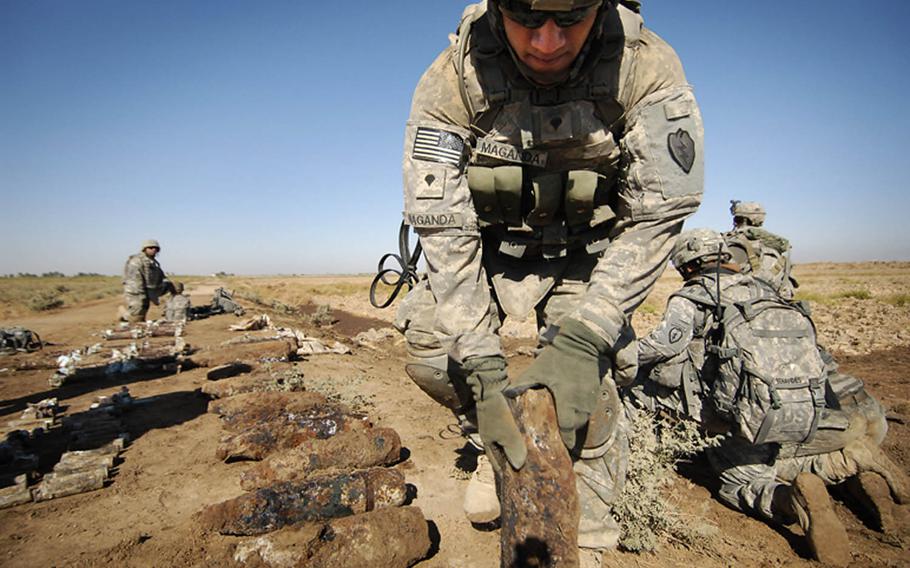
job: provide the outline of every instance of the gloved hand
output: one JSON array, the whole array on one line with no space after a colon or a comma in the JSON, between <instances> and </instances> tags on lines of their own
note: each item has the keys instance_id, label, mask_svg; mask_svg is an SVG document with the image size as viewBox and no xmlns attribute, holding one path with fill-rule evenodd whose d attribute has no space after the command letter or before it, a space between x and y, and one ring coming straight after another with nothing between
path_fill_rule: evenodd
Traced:
<instances>
[{"instance_id":1,"label":"gloved hand","mask_svg":"<svg viewBox=\"0 0 910 568\"><path fill-rule=\"evenodd\" d=\"M527 449L507 401L503 395L503 390L508 384L505 359L501 356L484 356L466 359L462 365L467 372L466 381L471 388L476 405L476 410L479 433L485 445L498 444L514 469L518 470L524 465L527 455Z\"/></svg>"},{"instance_id":2,"label":"gloved hand","mask_svg":"<svg viewBox=\"0 0 910 568\"><path fill-rule=\"evenodd\" d=\"M612 358L613 362L613 379L617 386L627 386L632 384L636 379L638 372L638 343L635 336L634 330L629 326L625 326L622 331L615 345L615 353Z\"/></svg>"},{"instance_id":3,"label":"gloved hand","mask_svg":"<svg viewBox=\"0 0 910 568\"><path fill-rule=\"evenodd\" d=\"M571 450L576 446L576 431L587 423L600 397L601 375L599 365L599 355L607 351L607 343L586 325L576 320L569 319L564 321L552 343L544 348L532 364L504 394L509 397L516 397L531 388L546 387L554 398L558 424L564 444Z\"/></svg>"}]
</instances>

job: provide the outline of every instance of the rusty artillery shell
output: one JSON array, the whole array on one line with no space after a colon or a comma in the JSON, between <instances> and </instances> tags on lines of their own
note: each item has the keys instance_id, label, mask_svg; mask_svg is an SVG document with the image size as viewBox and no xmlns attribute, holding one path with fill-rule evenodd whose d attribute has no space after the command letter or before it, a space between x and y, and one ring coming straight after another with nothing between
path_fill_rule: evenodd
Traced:
<instances>
[{"instance_id":1,"label":"rusty artillery shell","mask_svg":"<svg viewBox=\"0 0 910 568\"><path fill-rule=\"evenodd\" d=\"M0 509L7 508L32 501L32 495L28 487L28 474L20 474L14 478L13 484L7 487L0 488Z\"/></svg>"},{"instance_id":2,"label":"rusty artillery shell","mask_svg":"<svg viewBox=\"0 0 910 568\"><path fill-rule=\"evenodd\" d=\"M431 546L427 523L420 509L416 507L397 507L382 509L331 521L323 524L312 524L299 527L288 527L278 532L238 544L233 558L240 564L274 567L334 568L340 566L348 568L404 568L412 565L425 557Z\"/></svg>"},{"instance_id":3,"label":"rusty artillery shell","mask_svg":"<svg viewBox=\"0 0 910 568\"><path fill-rule=\"evenodd\" d=\"M281 392L249 393L211 402L207 411L217 414L221 417L225 428L232 431L240 431L261 422L271 421L287 413L295 413L308 411L317 406L328 404L325 397L319 393L308 391L300 392ZM333 406L339 410L343 409Z\"/></svg>"},{"instance_id":4,"label":"rusty artillery shell","mask_svg":"<svg viewBox=\"0 0 910 568\"><path fill-rule=\"evenodd\" d=\"M188 360L194 365L204 367L215 367L235 362L278 361L287 361L293 359L296 354L296 341L288 339L271 341L248 344L233 345L226 347L220 347L194 354Z\"/></svg>"},{"instance_id":5,"label":"rusty artillery shell","mask_svg":"<svg viewBox=\"0 0 910 568\"><path fill-rule=\"evenodd\" d=\"M201 522L207 529L229 535L254 535L267 533L298 522L321 520L352 515L386 507L400 506L407 497L404 476L398 471L381 468L370 469L296 482L281 482L205 508L201 514Z\"/></svg>"},{"instance_id":6,"label":"rusty artillery shell","mask_svg":"<svg viewBox=\"0 0 910 568\"><path fill-rule=\"evenodd\" d=\"M528 450L527 461L520 470L514 471L499 451L494 450L502 471L500 490L501 499L500 560L502 567L525 566L556 567L579 566L577 540L579 517L579 507L572 461L560 437L555 410L549 391L542 389L530 390L519 396L513 409Z\"/></svg>"},{"instance_id":7,"label":"rusty artillery shell","mask_svg":"<svg viewBox=\"0 0 910 568\"><path fill-rule=\"evenodd\" d=\"M341 412L338 408L327 406L318 406L302 412L285 412L270 421L255 424L235 434L230 435L222 439L216 451L216 457L221 460L236 459L261 460L274 451L293 448L308 440L329 438L341 432L366 429L373 426L365 415Z\"/></svg>"},{"instance_id":8,"label":"rusty artillery shell","mask_svg":"<svg viewBox=\"0 0 910 568\"><path fill-rule=\"evenodd\" d=\"M37 502L70 495L101 489L108 477L108 469L102 465L97 468L70 473L51 473L44 476L34 493L34 500Z\"/></svg>"},{"instance_id":9,"label":"rusty artillery shell","mask_svg":"<svg viewBox=\"0 0 910 568\"><path fill-rule=\"evenodd\" d=\"M223 379L203 385L201 389L204 394L214 399L221 399L241 394L256 392L263 392L268 391L270 386L275 385L276 381L267 370L254 370L251 374Z\"/></svg>"},{"instance_id":10,"label":"rusty artillery shell","mask_svg":"<svg viewBox=\"0 0 910 568\"><path fill-rule=\"evenodd\" d=\"M305 479L322 471L337 469L351 470L392 464L400 458L401 442L396 430L388 428L372 428L339 433L331 438L309 440L294 448L271 456L242 474L239 482L243 489L250 490L279 482Z\"/></svg>"}]
</instances>

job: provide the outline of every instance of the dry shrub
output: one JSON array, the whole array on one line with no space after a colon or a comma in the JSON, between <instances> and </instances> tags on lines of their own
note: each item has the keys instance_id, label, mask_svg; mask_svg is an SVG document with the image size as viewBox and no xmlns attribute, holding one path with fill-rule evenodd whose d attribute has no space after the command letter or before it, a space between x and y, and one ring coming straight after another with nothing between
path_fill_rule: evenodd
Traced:
<instances>
[{"instance_id":1,"label":"dry shrub","mask_svg":"<svg viewBox=\"0 0 910 568\"><path fill-rule=\"evenodd\" d=\"M327 327L339 321L333 316L331 307L325 303L321 305L318 305L313 313L307 316L307 321L311 324L317 327Z\"/></svg>"},{"instance_id":2,"label":"dry shrub","mask_svg":"<svg viewBox=\"0 0 910 568\"><path fill-rule=\"evenodd\" d=\"M837 293L834 297L843 298L849 298L861 300L868 300L872 298L872 294L868 290L862 289L857 289L853 290L849 290Z\"/></svg>"},{"instance_id":3,"label":"dry shrub","mask_svg":"<svg viewBox=\"0 0 910 568\"><path fill-rule=\"evenodd\" d=\"M291 392L306 391L303 373L295 367L293 368L280 371L274 370L269 364L268 370L272 380L266 387L267 391Z\"/></svg>"},{"instance_id":4,"label":"dry shrub","mask_svg":"<svg viewBox=\"0 0 910 568\"><path fill-rule=\"evenodd\" d=\"M893 305L897 307L905 307L910 306L910 294L902 293L889 295L888 297L884 298L884 302Z\"/></svg>"},{"instance_id":5,"label":"dry shrub","mask_svg":"<svg viewBox=\"0 0 910 568\"><path fill-rule=\"evenodd\" d=\"M27 303L30 310L37 311L45 311L55 309L62 307L65 303L64 299L60 297L58 291L50 290L45 290L37 293L30 298Z\"/></svg>"},{"instance_id":6,"label":"dry shrub","mask_svg":"<svg viewBox=\"0 0 910 568\"><path fill-rule=\"evenodd\" d=\"M626 484L618 502L614 506L614 512L622 528L620 544L624 549L635 552L654 551L661 539L671 539L693 549L708 549L716 527L699 517L687 516L678 509L676 499L668 490L675 480L674 466L682 459L693 456L705 448L715 443L717 439L706 439L692 422L657 418L652 414L642 411L635 412L630 421L630 455Z\"/></svg>"}]
</instances>

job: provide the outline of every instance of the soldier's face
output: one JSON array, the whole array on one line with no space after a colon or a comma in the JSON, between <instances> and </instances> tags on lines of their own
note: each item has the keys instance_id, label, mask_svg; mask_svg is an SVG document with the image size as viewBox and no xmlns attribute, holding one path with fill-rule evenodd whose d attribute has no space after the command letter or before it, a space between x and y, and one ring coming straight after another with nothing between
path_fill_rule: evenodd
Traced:
<instances>
[{"instance_id":1,"label":"soldier's face","mask_svg":"<svg viewBox=\"0 0 910 568\"><path fill-rule=\"evenodd\" d=\"M547 19L544 24L536 28L526 27L511 17L509 11L502 9L503 23L506 36L517 57L529 68L544 80L551 76L553 82L558 81L570 67L582 49L596 19L598 9L590 8L584 19L572 25L561 27L551 18Z\"/></svg>"},{"instance_id":2,"label":"soldier's face","mask_svg":"<svg viewBox=\"0 0 910 568\"><path fill-rule=\"evenodd\" d=\"M150 258L154 258L160 250L156 247L147 247L144 249L144 253Z\"/></svg>"}]
</instances>

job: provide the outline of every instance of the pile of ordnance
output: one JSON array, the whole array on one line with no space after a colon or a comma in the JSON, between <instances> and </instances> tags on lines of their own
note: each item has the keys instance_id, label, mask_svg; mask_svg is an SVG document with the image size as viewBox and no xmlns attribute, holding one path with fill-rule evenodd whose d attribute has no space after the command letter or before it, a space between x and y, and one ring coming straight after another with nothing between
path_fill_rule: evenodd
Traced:
<instances>
[{"instance_id":1,"label":"pile of ordnance","mask_svg":"<svg viewBox=\"0 0 910 568\"><path fill-rule=\"evenodd\" d=\"M419 508L407 505L414 492L396 466L403 460L400 436L392 429L374 426L368 416L306 389L299 371L275 372L282 364L316 355L350 353L342 343L326 344L295 329L274 327L266 316L259 316L230 327L240 335L213 347L193 350L186 342L184 323L148 322L102 332L104 342L59 356L51 382L55 388L75 381L143 372L176 372L195 367L205 367L208 381L202 392L211 399L209 411L219 416L224 432L215 451L220 461L254 461L238 480L245 494L207 507L198 513L198 522L208 531L239 538L233 544L233 560L243 566L407 567L424 558L431 551L430 527ZM88 411L60 420L55 399L29 409L35 429L14 431L0 447L0 480L7 478L9 487L0 490L0 507L103 488L128 437L119 416L134 403L125 388L121 393L101 400ZM49 432L64 432L67 448L51 471L39 479L37 448ZM34 361L25 370L39 369Z\"/></svg>"},{"instance_id":2,"label":"pile of ordnance","mask_svg":"<svg viewBox=\"0 0 910 568\"><path fill-rule=\"evenodd\" d=\"M0 509L33 501L37 502L100 489L107 483L120 453L128 442L129 437L121 420L121 414L132 406L133 400L125 387L111 397L100 397L88 411L61 418L57 399L46 399L28 406L19 419L9 422L7 428L13 428L0 443ZM49 474L39 475L39 454L47 455L57 444L53 440L64 439L66 450L59 457Z\"/></svg>"},{"instance_id":3,"label":"pile of ordnance","mask_svg":"<svg viewBox=\"0 0 910 568\"><path fill-rule=\"evenodd\" d=\"M220 417L224 433L215 454L224 461L253 460L257 462L241 474L240 486L248 493L204 508L197 517L206 530L250 539L240 539L235 546L233 559L243 566L374 567L408 567L426 556L431 546L427 522L419 508L405 505L411 493L402 473L392 466L401 461L401 441L395 429L375 427L367 417L312 391L267 390L275 386L265 372L213 382L202 390L213 398L208 409Z\"/></svg>"},{"instance_id":4,"label":"pile of ordnance","mask_svg":"<svg viewBox=\"0 0 910 568\"><path fill-rule=\"evenodd\" d=\"M101 335L106 341L104 345L100 343L57 357L57 368L49 380L50 386L57 388L70 383L107 376L150 371L165 371L180 372L188 347L183 337L184 323L151 321L103 331Z\"/></svg>"}]
</instances>

